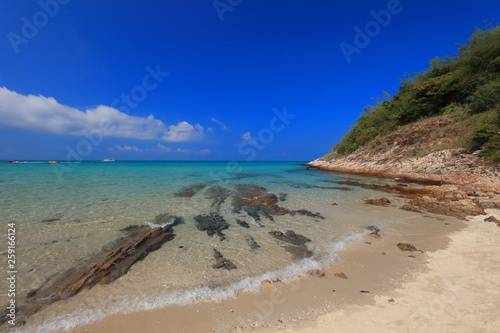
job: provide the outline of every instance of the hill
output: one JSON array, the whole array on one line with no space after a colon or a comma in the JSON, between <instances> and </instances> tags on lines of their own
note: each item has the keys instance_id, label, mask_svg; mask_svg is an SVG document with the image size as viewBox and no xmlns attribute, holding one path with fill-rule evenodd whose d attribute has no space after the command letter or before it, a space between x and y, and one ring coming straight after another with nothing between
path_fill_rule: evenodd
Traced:
<instances>
[{"instance_id":1,"label":"hill","mask_svg":"<svg viewBox=\"0 0 500 333\"><path fill-rule=\"evenodd\" d=\"M430 68L420 73L415 73L401 81L401 88L392 98L387 97L376 105L367 107L354 126L332 150L333 151L318 160L330 161L348 156L352 154L368 156L382 153L381 149L385 147L385 152L402 157L421 157L443 150L455 150L454 154L475 153L486 160L500 161L500 27L487 30L478 29L469 39L468 43L460 47L456 57L447 56L430 60Z\"/></svg>"}]
</instances>

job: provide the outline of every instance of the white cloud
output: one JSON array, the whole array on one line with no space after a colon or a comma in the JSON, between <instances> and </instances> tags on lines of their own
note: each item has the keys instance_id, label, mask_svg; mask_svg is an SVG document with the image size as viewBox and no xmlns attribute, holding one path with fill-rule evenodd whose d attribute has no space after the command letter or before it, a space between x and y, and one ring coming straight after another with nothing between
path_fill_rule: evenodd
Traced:
<instances>
[{"instance_id":1,"label":"white cloud","mask_svg":"<svg viewBox=\"0 0 500 333\"><path fill-rule=\"evenodd\" d=\"M162 140L169 142L176 142L197 141L201 141L204 137L204 128L198 124L194 125L194 126L184 121L176 125L170 125L164 136L163 135Z\"/></svg>"},{"instance_id":2,"label":"white cloud","mask_svg":"<svg viewBox=\"0 0 500 333\"><path fill-rule=\"evenodd\" d=\"M159 143L157 145L157 149L152 149L152 151L167 152L171 152L172 150L171 148L163 145Z\"/></svg>"},{"instance_id":3,"label":"white cloud","mask_svg":"<svg viewBox=\"0 0 500 333\"><path fill-rule=\"evenodd\" d=\"M224 131L229 131L229 128L223 123L219 120L213 117L209 117L210 120L216 123L221 126Z\"/></svg>"},{"instance_id":4,"label":"white cloud","mask_svg":"<svg viewBox=\"0 0 500 333\"><path fill-rule=\"evenodd\" d=\"M195 154L202 155L206 155L211 153L212 151L209 149L203 149L196 151Z\"/></svg>"},{"instance_id":5,"label":"white cloud","mask_svg":"<svg viewBox=\"0 0 500 333\"><path fill-rule=\"evenodd\" d=\"M250 140L251 136L251 134L248 130L248 132L245 132L242 136L241 138L246 141Z\"/></svg>"},{"instance_id":6,"label":"white cloud","mask_svg":"<svg viewBox=\"0 0 500 333\"><path fill-rule=\"evenodd\" d=\"M204 128L199 124L192 125L184 121L174 125L167 126L162 121L155 119L153 115L146 117L131 116L110 107L102 105L82 111L66 105L59 104L53 97L49 97L19 94L4 87L0 87L0 125L41 131L53 133L83 136L92 134L105 136L147 140L161 140L171 142L183 142L200 141L204 139Z\"/></svg>"},{"instance_id":7,"label":"white cloud","mask_svg":"<svg viewBox=\"0 0 500 333\"><path fill-rule=\"evenodd\" d=\"M128 151L139 152L143 152L143 149L141 149L135 146L122 146L116 145L113 147L108 149L108 151Z\"/></svg>"}]
</instances>

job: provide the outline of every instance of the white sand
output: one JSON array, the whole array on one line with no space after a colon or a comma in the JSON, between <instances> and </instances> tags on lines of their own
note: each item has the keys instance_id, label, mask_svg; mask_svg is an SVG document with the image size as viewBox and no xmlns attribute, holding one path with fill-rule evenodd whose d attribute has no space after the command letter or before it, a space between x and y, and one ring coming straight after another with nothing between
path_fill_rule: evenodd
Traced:
<instances>
[{"instance_id":1,"label":"white sand","mask_svg":"<svg viewBox=\"0 0 500 333\"><path fill-rule=\"evenodd\" d=\"M428 262L412 281L403 283L401 287L383 296L374 296L374 305L351 305L339 310L321 316L314 321L304 321L290 325L259 330L260 333L275 332L317 333L328 332L489 332L500 332L500 228L495 223L483 222L485 217L493 215L500 219L500 210L488 210L488 215L471 218L466 228L450 236L451 242L446 249L428 253ZM388 302L391 298L395 302Z\"/></svg>"}]
</instances>

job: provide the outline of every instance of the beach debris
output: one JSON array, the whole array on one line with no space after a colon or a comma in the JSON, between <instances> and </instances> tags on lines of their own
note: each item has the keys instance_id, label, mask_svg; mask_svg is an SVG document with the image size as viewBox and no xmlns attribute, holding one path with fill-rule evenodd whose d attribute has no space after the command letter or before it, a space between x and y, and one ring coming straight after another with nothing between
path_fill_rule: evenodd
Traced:
<instances>
[{"instance_id":1,"label":"beach debris","mask_svg":"<svg viewBox=\"0 0 500 333\"><path fill-rule=\"evenodd\" d=\"M369 242L363 242L369 245L373 244L370 242Z\"/></svg>"},{"instance_id":2,"label":"beach debris","mask_svg":"<svg viewBox=\"0 0 500 333\"><path fill-rule=\"evenodd\" d=\"M413 255L409 255L408 257L415 258L417 258Z\"/></svg>"},{"instance_id":3,"label":"beach debris","mask_svg":"<svg viewBox=\"0 0 500 333\"><path fill-rule=\"evenodd\" d=\"M406 243L398 243L397 246L401 251L408 251L412 252L417 251L424 253L424 251L420 250L419 250L414 246L412 244Z\"/></svg>"},{"instance_id":4,"label":"beach debris","mask_svg":"<svg viewBox=\"0 0 500 333\"><path fill-rule=\"evenodd\" d=\"M318 269L313 269L315 270L311 270L306 273L309 273L307 274L311 276L324 277L326 276L326 274Z\"/></svg>"},{"instance_id":5,"label":"beach debris","mask_svg":"<svg viewBox=\"0 0 500 333\"><path fill-rule=\"evenodd\" d=\"M250 229L250 225L246 222L239 219L238 220L237 218L236 223L239 225L243 227L248 229L249 227Z\"/></svg>"},{"instance_id":6,"label":"beach debris","mask_svg":"<svg viewBox=\"0 0 500 333\"><path fill-rule=\"evenodd\" d=\"M252 250L262 247L258 244L257 244L252 236L248 234L246 234L245 237L245 239L247 243L250 247Z\"/></svg>"},{"instance_id":7,"label":"beach debris","mask_svg":"<svg viewBox=\"0 0 500 333\"><path fill-rule=\"evenodd\" d=\"M359 293L370 293L370 291L361 290Z\"/></svg>"},{"instance_id":8,"label":"beach debris","mask_svg":"<svg viewBox=\"0 0 500 333\"><path fill-rule=\"evenodd\" d=\"M224 258L224 256L218 250L214 248L213 251L213 255L216 261L216 262L212 267L216 269L224 268L225 269L230 270L235 269L238 267L228 259Z\"/></svg>"},{"instance_id":9,"label":"beach debris","mask_svg":"<svg viewBox=\"0 0 500 333\"><path fill-rule=\"evenodd\" d=\"M206 231L209 236L213 236L215 233L219 236L221 241L225 239L225 235L221 231L227 229L230 225L225 221L223 217L217 214L210 214L208 215L198 215L194 217L195 223L198 230L202 231Z\"/></svg>"},{"instance_id":10,"label":"beach debris","mask_svg":"<svg viewBox=\"0 0 500 333\"><path fill-rule=\"evenodd\" d=\"M280 231L270 231L269 234L270 234L275 238L281 241L287 242L297 246L303 245L306 243L311 241L310 239L302 235L298 234L291 230L289 230L284 233Z\"/></svg>"},{"instance_id":11,"label":"beach debris","mask_svg":"<svg viewBox=\"0 0 500 333\"><path fill-rule=\"evenodd\" d=\"M339 205L335 202L334 202L330 205Z\"/></svg>"},{"instance_id":12,"label":"beach debris","mask_svg":"<svg viewBox=\"0 0 500 333\"><path fill-rule=\"evenodd\" d=\"M499 226L500 228L500 220L499 220L493 216L489 216L489 217L484 219L484 222L493 222L497 224L497 226Z\"/></svg>"},{"instance_id":13,"label":"beach debris","mask_svg":"<svg viewBox=\"0 0 500 333\"><path fill-rule=\"evenodd\" d=\"M365 203L368 204L375 205L386 206L390 204L391 202L389 199L385 198L380 198L378 199L371 199L365 200Z\"/></svg>"},{"instance_id":14,"label":"beach debris","mask_svg":"<svg viewBox=\"0 0 500 333\"><path fill-rule=\"evenodd\" d=\"M389 304L390 303L394 303L396 301L392 298L390 299L388 299Z\"/></svg>"},{"instance_id":15,"label":"beach debris","mask_svg":"<svg viewBox=\"0 0 500 333\"><path fill-rule=\"evenodd\" d=\"M381 251L382 255L386 255L386 252L382 252Z\"/></svg>"},{"instance_id":16,"label":"beach debris","mask_svg":"<svg viewBox=\"0 0 500 333\"><path fill-rule=\"evenodd\" d=\"M192 197L204 188L207 186L204 184L193 184L195 185L190 185L182 188L174 194L175 196L182 197Z\"/></svg>"},{"instance_id":17,"label":"beach debris","mask_svg":"<svg viewBox=\"0 0 500 333\"><path fill-rule=\"evenodd\" d=\"M23 324L27 318L40 310L47 305L73 296L85 289L90 289L99 284L109 284L128 272L131 266L137 262L144 259L149 253L159 249L166 242L174 238L171 225L160 228L148 229L139 234L122 238L112 243L107 246L97 254L87 259L86 262L71 269L60 275L60 277L52 279L39 288L28 293L28 303L26 305L18 307L16 313L16 323ZM9 321L8 311L3 311L0 318L0 326Z\"/></svg>"},{"instance_id":18,"label":"beach debris","mask_svg":"<svg viewBox=\"0 0 500 333\"><path fill-rule=\"evenodd\" d=\"M334 273L334 276L338 278L344 279L348 279L348 277L342 272L338 273Z\"/></svg>"},{"instance_id":19,"label":"beach debris","mask_svg":"<svg viewBox=\"0 0 500 333\"><path fill-rule=\"evenodd\" d=\"M205 198L209 199L213 199L213 201L211 205L211 208L212 212L216 212L217 214L219 212L222 205L229 196L230 192L226 188L216 185L209 187L205 192Z\"/></svg>"},{"instance_id":20,"label":"beach debris","mask_svg":"<svg viewBox=\"0 0 500 333\"><path fill-rule=\"evenodd\" d=\"M182 249L184 248L184 246L180 246L177 248Z\"/></svg>"}]
</instances>

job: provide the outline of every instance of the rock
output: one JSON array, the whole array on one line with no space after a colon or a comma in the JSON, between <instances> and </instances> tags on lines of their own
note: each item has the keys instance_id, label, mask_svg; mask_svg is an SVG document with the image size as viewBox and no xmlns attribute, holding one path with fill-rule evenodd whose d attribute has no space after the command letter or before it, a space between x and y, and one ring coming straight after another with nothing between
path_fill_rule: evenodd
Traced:
<instances>
[{"instance_id":1,"label":"rock","mask_svg":"<svg viewBox=\"0 0 500 333\"><path fill-rule=\"evenodd\" d=\"M213 201L211 205L212 212L217 213L219 212L222 205L229 196L229 192L227 189L217 185L208 188L205 192L205 198L209 199L213 199Z\"/></svg>"},{"instance_id":2,"label":"rock","mask_svg":"<svg viewBox=\"0 0 500 333\"><path fill-rule=\"evenodd\" d=\"M422 213L422 211L416 207L407 203L405 204L399 208L406 211L416 212L417 213Z\"/></svg>"},{"instance_id":3,"label":"rock","mask_svg":"<svg viewBox=\"0 0 500 333\"><path fill-rule=\"evenodd\" d=\"M180 224L185 222L184 221L182 217L180 217L174 216L167 213L163 213L156 216L155 216L153 224L157 226L172 225L176 225Z\"/></svg>"},{"instance_id":4,"label":"rock","mask_svg":"<svg viewBox=\"0 0 500 333\"><path fill-rule=\"evenodd\" d=\"M298 214L301 215L317 218L324 219L326 218L321 215L321 214L317 212L318 213L313 213L307 210L303 209L301 209L297 210L288 212L292 215Z\"/></svg>"},{"instance_id":5,"label":"rock","mask_svg":"<svg viewBox=\"0 0 500 333\"><path fill-rule=\"evenodd\" d=\"M209 215L199 215L194 218L197 229L201 231L206 231L209 236L216 234L220 237L221 241L225 239L225 235L221 231L227 229L230 225L224 220L222 216L215 214L211 214Z\"/></svg>"},{"instance_id":6,"label":"rock","mask_svg":"<svg viewBox=\"0 0 500 333\"><path fill-rule=\"evenodd\" d=\"M121 229L118 231L122 231L130 235L133 235L138 233L143 232L147 229L149 229L149 227L148 226L143 224L144 225L131 225Z\"/></svg>"},{"instance_id":7,"label":"rock","mask_svg":"<svg viewBox=\"0 0 500 333\"><path fill-rule=\"evenodd\" d=\"M335 202L330 205L339 205Z\"/></svg>"},{"instance_id":8,"label":"rock","mask_svg":"<svg viewBox=\"0 0 500 333\"><path fill-rule=\"evenodd\" d=\"M489 216L488 218L484 219L484 222L493 222L497 224L497 226L499 226L500 228L500 220L499 220L493 216Z\"/></svg>"},{"instance_id":9,"label":"rock","mask_svg":"<svg viewBox=\"0 0 500 333\"><path fill-rule=\"evenodd\" d=\"M443 201L433 197L426 196L422 196L410 200L409 204L410 204L428 212L443 215L450 216L458 218L462 220L466 220L466 217L469 216L484 215L486 212L473 201L469 199L465 199L456 201Z\"/></svg>"},{"instance_id":10,"label":"rock","mask_svg":"<svg viewBox=\"0 0 500 333\"><path fill-rule=\"evenodd\" d=\"M282 193L278 193L278 197L280 201L285 201L288 195L289 194L285 193L281 192Z\"/></svg>"},{"instance_id":11,"label":"rock","mask_svg":"<svg viewBox=\"0 0 500 333\"><path fill-rule=\"evenodd\" d=\"M246 236L245 234L245 239L247 243L250 247L253 250L261 247L261 246L257 244L252 236L247 234Z\"/></svg>"},{"instance_id":12,"label":"rock","mask_svg":"<svg viewBox=\"0 0 500 333\"><path fill-rule=\"evenodd\" d=\"M338 278L344 279L348 279L348 278L345 274L341 272L342 273L334 273L334 276Z\"/></svg>"},{"instance_id":13,"label":"rock","mask_svg":"<svg viewBox=\"0 0 500 333\"><path fill-rule=\"evenodd\" d=\"M172 231L172 226L166 226L163 228L158 228L148 229L136 235L126 237L118 240L110 244L97 254L87 259L86 262L67 271L57 278L51 279L47 283L36 289L28 293L28 304L16 308L16 322L19 324L25 323L26 318L41 310L46 305L74 296L84 289L90 289L99 284L109 284L128 272L131 266L137 262L145 258L149 253L158 249L167 241L173 239L175 236ZM3 311L0 320L0 325L5 323L10 318L7 317L8 311Z\"/></svg>"},{"instance_id":14,"label":"rock","mask_svg":"<svg viewBox=\"0 0 500 333\"><path fill-rule=\"evenodd\" d=\"M287 242L298 246L303 245L306 243L311 241L310 239L302 235L298 234L297 234L291 230L286 231L288 232L283 233L280 231L270 231L269 234L270 234L275 238L281 241Z\"/></svg>"},{"instance_id":15,"label":"rock","mask_svg":"<svg viewBox=\"0 0 500 333\"><path fill-rule=\"evenodd\" d=\"M386 198L381 198L379 199L369 199L365 201L365 203L373 205L380 205L385 206L390 204L392 202L388 199Z\"/></svg>"},{"instance_id":16,"label":"rock","mask_svg":"<svg viewBox=\"0 0 500 333\"><path fill-rule=\"evenodd\" d=\"M381 238L380 233L379 235L380 230L379 228L373 225L369 225L371 226L366 227L366 229L371 231L369 235L373 237L374 238L379 239Z\"/></svg>"},{"instance_id":17,"label":"rock","mask_svg":"<svg viewBox=\"0 0 500 333\"><path fill-rule=\"evenodd\" d=\"M403 251L408 251L412 252L417 251L424 253L424 251L416 249L416 247L411 244L407 243L398 243L397 245L400 250Z\"/></svg>"},{"instance_id":18,"label":"rock","mask_svg":"<svg viewBox=\"0 0 500 333\"><path fill-rule=\"evenodd\" d=\"M224 268L225 269L230 270L235 269L238 267L228 259L224 258L222 254L217 250L214 247L213 251L213 255L216 261L216 262L212 267L216 269Z\"/></svg>"},{"instance_id":19,"label":"rock","mask_svg":"<svg viewBox=\"0 0 500 333\"><path fill-rule=\"evenodd\" d=\"M207 186L204 184L194 184L196 185L191 185L181 188L178 192L174 193L175 196L182 197L192 197L196 194L201 190Z\"/></svg>"},{"instance_id":20,"label":"rock","mask_svg":"<svg viewBox=\"0 0 500 333\"><path fill-rule=\"evenodd\" d=\"M287 245L283 247L286 251L292 254L294 259L298 260L311 257L313 255L312 251L309 250L306 245L294 246L296 245Z\"/></svg>"},{"instance_id":21,"label":"rock","mask_svg":"<svg viewBox=\"0 0 500 333\"><path fill-rule=\"evenodd\" d=\"M249 227L250 229L250 225L246 222L239 219L238 220L237 218L236 223L239 225L243 227L248 229Z\"/></svg>"}]
</instances>

